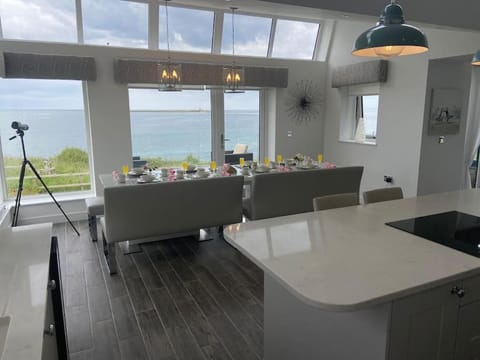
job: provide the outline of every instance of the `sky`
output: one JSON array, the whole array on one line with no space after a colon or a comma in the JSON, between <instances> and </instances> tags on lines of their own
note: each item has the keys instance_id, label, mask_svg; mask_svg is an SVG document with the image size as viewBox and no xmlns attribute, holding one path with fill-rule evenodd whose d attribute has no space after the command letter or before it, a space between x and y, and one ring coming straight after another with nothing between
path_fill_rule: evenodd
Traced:
<instances>
[{"instance_id":1,"label":"sky","mask_svg":"<svg viewBox=\"0 0 480 360\"><path fill-rule=\"evenodd\" d=\"M3 38L64 42L77 42L75 6L75 0L0 0L0 14ZM82 10L84 42L89 44L143 48L148 47L148 8L146 4L117 0L82 0ZM13 106L20 109L83 108L80 82L69 81L0 79L0 109L9 109ZM173 50L195 52L211 52L213 25L213 11L190 9L168 6L170 48ZM273 56L280 57L311 58L319 25L279 19L277 24L276 39L273 49ZM236 13L235 18L235 53L239 55L266 56L272 19ZM150 95L130 101L140 108L157 107L164 108L170 106L175 109L190 106L203 109L209 106L209 96L200 95L183 97L177 93L169 95ZM231 29L232 17L231 13L225 13L222 46L222 53L231 54L232 50ZM167 49L166 36L165 6L160 6L159 21L159 48ZM232 101L236 108L249 108L249 101ZM149 94L155 93L149 89Z\"/></svg>"}]
</instances>

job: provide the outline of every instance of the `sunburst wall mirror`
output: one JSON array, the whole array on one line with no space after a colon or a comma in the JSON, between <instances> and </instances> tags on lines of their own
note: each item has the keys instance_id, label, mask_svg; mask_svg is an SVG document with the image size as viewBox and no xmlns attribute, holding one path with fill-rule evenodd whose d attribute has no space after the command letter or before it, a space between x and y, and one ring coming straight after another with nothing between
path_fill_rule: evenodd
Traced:
<instances>
[{"instance_id":1,"label":"sunburst wall mirror","mask_svg":"<svg viewBox=\"0 0 480 360\"><path fill-rule=\"evenodd\" d=\"M290 119L298 125L305 124L311 122L312 120L319 119L321 114L322 100L322 90L319 84L315 84L312 80L303 80L298 82L292 88L288 90L288 94L286 102L286 111Z\"/></svg>"}]
</instances>

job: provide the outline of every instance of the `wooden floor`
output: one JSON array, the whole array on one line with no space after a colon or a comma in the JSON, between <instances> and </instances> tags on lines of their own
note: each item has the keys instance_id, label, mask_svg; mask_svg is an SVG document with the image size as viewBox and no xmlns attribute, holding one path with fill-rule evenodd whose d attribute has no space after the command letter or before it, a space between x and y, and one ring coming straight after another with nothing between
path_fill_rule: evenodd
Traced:
<instances>
[{"instance_id":1,"label":"wooden floor","mask_svg":"<svg viewBox=\"0 0 480 360\"><path fill-rule=\"evenodd\" d=\"M69 347L72 360L100 359L104 360L167 359L189 360L202 359L263 359L263 272L224 241L208 241L199 243L192 238L175 239L142 245L142 252L128 255L117 255L120 268L119 274L111 276L107 273L102 256L100 244L92 243L89 238L86 222L74 222L82 235L77 237L68 225L60 224L54 226L54 232L59 238L64 296Z\"/></svg>"}]
</instances>

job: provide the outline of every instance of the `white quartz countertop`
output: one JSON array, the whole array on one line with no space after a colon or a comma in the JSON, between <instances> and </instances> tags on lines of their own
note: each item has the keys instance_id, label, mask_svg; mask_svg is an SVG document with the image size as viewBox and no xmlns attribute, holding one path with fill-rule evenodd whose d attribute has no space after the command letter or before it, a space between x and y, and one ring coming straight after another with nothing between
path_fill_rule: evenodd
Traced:
<instances>
[{"instance_id":1,"label":"white quartz countertop","mask_svg":"<svg viewBox=\"0 0 480 360\"><path fill-rule=\"evenodd\" d=\"M474 190L461 191L323 211L261 220L228 226L225 230L226 240L278 281L293 294L308 304L332 311L352 311L388 301L472 275L480 273L480 259L386 225L388 222L455 210L480 217L480 191Z\"/></svg>"},{"instance_id":2,"label":"white quartz countertop","mask_svg":"<svg viewBox=\"0 0 480 360\"><path fill-rule=\"evenodd\" d=\"M47 292L52 224L41 224L0 229L0 317L9 316L10 322L3 356L0 360L26 360L41 359L42 353L44 324L46 311Z\"/></svg>"}]
</instances>

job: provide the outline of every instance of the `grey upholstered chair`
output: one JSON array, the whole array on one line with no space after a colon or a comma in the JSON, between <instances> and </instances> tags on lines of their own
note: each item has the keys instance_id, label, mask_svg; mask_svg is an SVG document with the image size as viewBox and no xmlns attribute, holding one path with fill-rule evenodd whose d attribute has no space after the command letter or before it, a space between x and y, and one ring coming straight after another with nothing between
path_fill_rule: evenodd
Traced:
<instances>
[{"instance_id":1,"label":"grey upholstered chair","mask_svg":"<svg viewBox=\"0 0 480 360\"><path fill-rule=\"evenodd\" d=\"M313 206L315 211L339 208L343 207L354 206L359 205L359 197L358 193L346 193L342 194L327 195L318 197L313 199Z\"/></svg>"},{"instance_id":2,"label":"grey upholstered chair","mask_svg":"<svg viewBox=\"0 0 480 360\"><path fill-rule=\"evenodd\" d=\"M387 187L389 188L384 188L367 191L363 192L364 203L367 204L379 202L392 200L403 199L403 193L401 187Z\"/></svg>"},{"instance_id":3,"label":"grey upholstered chair","mask_svg":"<svg viewBox=\"0 0 480 360\"><path fill-rule=\"evenodd\" d=\"M88 222L90 234L92 241L97 241L97 217L104 215L104 197L95 197L93 198L89 198L85 199L85 202L87 210L88 218Z\"/></svg>"}]
</instances>

